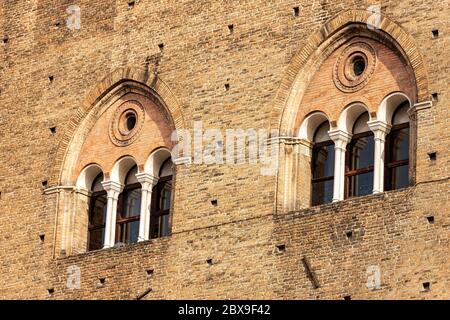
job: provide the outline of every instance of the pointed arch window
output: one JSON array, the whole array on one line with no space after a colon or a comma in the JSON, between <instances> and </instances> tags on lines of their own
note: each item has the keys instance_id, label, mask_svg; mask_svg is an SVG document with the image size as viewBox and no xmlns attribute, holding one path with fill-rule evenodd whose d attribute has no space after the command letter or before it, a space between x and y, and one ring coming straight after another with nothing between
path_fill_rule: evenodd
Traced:
<instances>
[{"instance_id":1,"label":"pointed arch window","mask_svg":"<svg viewBox=\"0 0 450 320\"><path fill-rule=\"evenodd\" d=\"M152 203L150 222L150 237L153 239L170 235L170 211L172 199L172 185L173 173L172 168L173 164L170 157L162 165L159 174L159 180L152 193L153 198Z\"/></svg>"},{"instance_id":2,"label":"pointed arch window","mask_svg":"<svg viewBox=\"0 0 450 320\"><path fill-rule=\"evenodd\" d=\"M311 193L311 202L313 206L332 202L333 196L334 171L335 151L333 142L329 137L328 132L330 129L329 122L325 120L317 129L313 138L312 161L311 170L312 168Z\"/></svg>"},{"instance_id":3,"label":"pointed arch window","mask_svg":"<svg viewBox=\"0 0 450 320\"><path fill-rule=\"evenodd\" d=\"M367 195L373 193L374 163L374 134L369 128L367 124L369 120L369 114L365 112L357 118L353 127L353 136L351 142L347 145L345 174L345 198L361 196Z\"/></svg>"},{"instance_id":4,"label":"pointed arch window","mask_svg":"<svg viewBox=\"0 0 450 320\"><path fill-rule=\"evenodd\" d=\"M91 189L91 194L89 206L88 236L88 251L102 249L104 244L105 232L105 228L107 208L107 193L103 188L101 183L104 177L102 172L94 179Z\"/></svg>"},{"instance_id":5,"label":"pointed arch window","mask_svg":"<svg viewBox=\"0 0 450 320\"><path fill-rule=\"evenodd\" d=\"M409 106L409 102L404 102L394 112L392 119L392 128L386 140L385 159L385 189L386 191L409 187L409 149L410 129L409 118L407 112Z\"/></svg>"},{"instance_id":6,"label":"pointed arch window","mask_svg":"<svg viewBox=\"0 0 450 320\"><path fill-rule=\"evenodd\" d=\"M128 172L125 179L125 186L123 191L119 196L117 209L116 228L116 242L125 243L134 243L138 241L141 206L141 197L142 193L141 186L136 177L137 171L137 166L135 165Z\"/></svg>"}]
</instances>

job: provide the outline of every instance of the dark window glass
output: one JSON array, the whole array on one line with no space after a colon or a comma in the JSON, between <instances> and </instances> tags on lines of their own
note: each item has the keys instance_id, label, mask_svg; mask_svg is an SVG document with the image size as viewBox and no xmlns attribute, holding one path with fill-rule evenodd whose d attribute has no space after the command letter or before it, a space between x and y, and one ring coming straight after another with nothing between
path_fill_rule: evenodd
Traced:
<instances>
[{"instance_id":1,"label":"dark window glass","mask_svg":"<svg viewBox=\"0 0 450 320\"><path fill-rule=\"evenodd\" d=\"M360 57L358 57L354 59L353 64L353 71L356 76L360 76L364 71L366 67L365 61L364 58Z\"/></svg>"},{"instance_id":2,"label":"dark window glass","mask_svg":"<svg viewBox=\"0 0 450 320\"><path fill-rule=\"evenodd\" d=\"M314 147L313 158L313 178L315 179L320 178L329 177L333 176L334 172L334 145L331 141L329 144L324 144Z\"/></svg>"},{"instance_id":3,"label":"dark window glass","mask_svg":"<svg viewBox=\"0 0 450 320\"><path fill-rule=\"evenodd\" d=\"M136 124L136 116L133 114L129 115L126 119L126 122L127 128L129 131L133 130Z\"/></svg>"},{"instance_id":4,"label":"dark window glass","mask_svg":"<svg viewBox=\"0 0 450 320\"><path fill-rule=\"evenodd\" d=\"M372 132L362 132L354 135L352 141L347 145L346 160L346 198L367 195L373 193L373 180L374 158L374 137ZM365 126L368 119L368 114L365 113L359 117L355 123L354 128L362 128Z\"/></svg>"},{"instance_id":5,"label":"dark window glass","mask_svg":"<svg viewBox=\"0 0 450 320\"><path fill-rule=\"evenodd\" d=\"M142 190L140 183L130 183L135 181L135 175L138 171L136 166L129 171L125 180L127 183L123 191L120 195L118 201L116 224L116 242L124 243L128 244L137 242L138 240L140 219L141 199Z\"/></svg>"},{"instance_id":6,"label":"dark window glass","mask_svg":"<svg viewBox=\"0 0 450 320\"><path fill-rule=\"evenodd\" d=\"M349 176L348 177L348 191L349 197L360 196L368 195L372 193L373 189L373 172L368 172L366 173L357 174Z\"/></svg>"},{"instance_id":7,"label":"dark window glass","mask_svg":"<svg viewBox=\"0 0 450 320\"><path fill-rule=\"evenodd\" d=\"M393 127L386 140L385 162L385 189L386 191L409 187L409 124L401 124Z\"/></svg>"},{"instance_id":8,"label":"dark window glass","mask_svg":"<svg viewBox=\"0 0 450 320\"><path fill-rule=\"evenodd\" d=\"M322 141L328 137L329 123L326 121L317 128L314 138L314 146L312 152L312 164L311 162L312 176L311 201L313 206L332 202L333 196L334 166L334 144L330 139L322 142L315 142L318 140Z\"/></svg>"},{"instance_id":9,"label":"dark window glass","mask_svg":"<svg viewBox=\"0 0 450 320\"><path fill-rule=\"evenodd\" d=\"M162 177L154 188L152 194L152 203L150 234L151 238L157 238L161 237L168 236L170 232L169 217L171 205L172 175L166 177Z\"/></svg>"},{"instance_id":10,"label":"dark window glass","mask_svg":"<svg viewBox=\"0 0 450 320\"><path fill-rule=\"evenodd\" d=\"M104 240L104 235L105 237L104 230L105 230L104 227L103 228L95 229L91 229L90 232L89 251L102 249L103 248Z\"/></svg>"},{"instance_id":11,"label":"dark window glass","mask_svg":"<svg viewBox=\"0 0 450 320\"><path fill-rule=\"evenodd\" d=\"M107 204L107 198L106 191L94 191L90 197L89 214L88 237L88 251L100 249L104 246L104 235L106 218ZM103 174L99 174L94 181L93 185L91 190L98 190L100 183L103 179Z\"/></svg>"},{"instance_id":12,"label":"dark window glass","mask_svg":"<svg viewBox=\"0 0 450 320\"><path fill-rule=\"evenodd\" d=\"M312 184L312 205L318 205L322 204L331 203L333 199L333 185L334 181L332 180L325 180L327 181L316 182Z\"/></svg>"},{"instance_id":13,"label":"dark window glass","mask_svg":"<svg viewBox=\"0 0 450 320\"><path fill-rule=\"evenodd\" d=\"M127 187L119 197L118 208L118 213L117 219L118 235L117 242L126 243L133 243L137 242L139 233L140 214L141 200L141 189L140 185L132 185Z\"/></svg>"},{"instance_id":14,"label":"dark window glass","mask_svg":"<svg viewBox=\"0 0 450 320\"><path fill-rule=\"evenodd\" d=\"M350 171L369 167L374 165L374 142L373 135L369 133L367 136L354 139L351 142L348 149L349 161L348 165Z\"/></svg>"}]
</instances>

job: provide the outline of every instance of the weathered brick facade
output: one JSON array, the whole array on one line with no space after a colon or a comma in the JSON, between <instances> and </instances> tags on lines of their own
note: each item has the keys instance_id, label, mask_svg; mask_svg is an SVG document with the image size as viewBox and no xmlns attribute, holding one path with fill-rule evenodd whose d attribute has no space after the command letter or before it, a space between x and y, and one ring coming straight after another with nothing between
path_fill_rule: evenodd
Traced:
<instances>
[{"instance_id":1,"label":"weathered brick facade","mask_svg":"<svg viewBox=\"0 0 450 320\"><path fill-rule=\"evenodd\" d=\"M145 293L145 299L229 298L234 299L341 299L347 295L355 299L450 299L450 242L449 123L449 3L445 1L382 1L379 30L368 29L366 22L374 17L367 9L378 1L289 1L148 1L77 1L81 11L81 29L72 31L65 25L71 1L0 1L0 299L135 299ZM261 164L200 164L176 165L171 236L120 247L84 253L86 221L75 219L86 214L72 187L85 164L100 163L107 175L118 157L132 153L141 169L151 151L158 146L170 147L170 129L192 129L195 121L202 121L203 129L216 128L224 131L230 128L275 130L283 137L294 137L304 117L316 109L327 113L333 125L348 102L357 99L366 103L375 119L378 105L389 92L404 91L413 100L412 127L415 131L412 187L309 208L310 180L309 158L285 141L280 141L280 166L277 176L261 175ZM134 83L158 97L167 110L158 114L159 105L145 99L141 101L154 117L143 125L141 139L122 149L109 148L109 122L114 112L103 104L122 83ZM368 38L381 60L364 91L342 94L334 87L331 70L345 43L359 37ZM381 287L373 291L367 287L369 267L377 266L381 274ZM81 271L81 288L66 287L74 265ZM296 160L298 168L288 167Z\"/></svg>"}]
</instances>

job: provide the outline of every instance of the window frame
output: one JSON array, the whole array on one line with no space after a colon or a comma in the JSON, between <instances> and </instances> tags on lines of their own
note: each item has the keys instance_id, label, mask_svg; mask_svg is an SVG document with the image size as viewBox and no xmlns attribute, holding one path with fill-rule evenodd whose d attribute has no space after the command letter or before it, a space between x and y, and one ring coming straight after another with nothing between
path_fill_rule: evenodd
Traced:
<instances>
[{"instance_id":1,"label":"window frame","mask_svg":"<svg viewBox=\"0 0 450 320\"><path fill-rule=\"evenodd\" d=\"M106 198L106 202L105 206L107 207L108 203L106 190L101 190L99 191L91 192L89 196L88 222L87 250L89 253L89 251L100 250L98 249L91 249L91 232L97 230L102 229L106 229L106 216L103 224L95 225L91 223L92 217L94 213L94 208L97 198L104 196ZM91 190L96 183L96 182L99 178L103 177L103 173L99 173L93 181ZM102 241L104 246L104 238Z\"/></svg>"},{"instance_id":2,"label":"window frame","mask_svg":"<svg viewBox=\"0 0 450 320\"><path fill-rule=\"evenodd\" d=\"M311 185L310 200L311 206L317 206L322 205L328 203L314 203L313 200L313 186L316 184L328 181L334 181L335 176L334 175L330 176L326 176L319 178L314 178L314 171L316 166L316 162L317 150L327 146L332 145L334 149L334 143L331 139L326 141L314 143L313 144L311 162ZM335 158L335 154L332 156L334 157L333 162L334 164Z\"/></svg>"},{"instance_id":3,"label":"window frame","mask_svg":"<svg viewBox=\"0 0 450 320\"><path fill-rule=\"evenodd\" d=\"M392 178L392 169L404 166L408 166L408 186L410 186L409 165L410 167L410 153L411 151L409 147L411 138L410 133L410 122L394 125L391 129L387 137L385 144L385 156L384 161L385 159L384 178L384 191L389 191L398 190L402 188L393 188L393 178L389 179L390 175ZM403 130L404 129L408 129L408 159L392 161L388 161L392 158L392 154L390 152L392 140L393 133ZM400 110L401 106L397 107L397 111ZM394 119L395 112L393 117Z\"/></svg>"},{"instance_id":4,"label":"window frame","mask_svg":"<svg viewBox=\"0 0 450 320\"><path fill-rule=\"evenodd\" d=\"M170 214L172 209L173 201L173 192L171 192L171 196L170 205L169 209L157 209L159 205L159 201L161 196L161 192L163 191L163 186L169 181L171 181L171 188L173 191L173 173L172 175L159 178L158 183L153 187L152 196L150 216L150 230L149 239L155 239L163 237L170 236L171 234L171 218ZM158 236L154 237L153 235L154 223L155 219L159 219L161 217L167 215L169 218L169 228L167 236L161 236L160 233L161 230L158 231ZM160 167L163 168L165 163Z\"/></svg>"},{"instance_id":5,"label":"window frame","mask_svg":"<svg viewBox=\"0 0 450 320\"><path fill-rule=\"evenodd\" d=\"M351 140L348 144L346 148L345 158L344 191L344 199L349 199L357 197L361 197L357 195L350 196L349 183L349 179L356 176L372 172L374 172L375 159L373 159L373 165L362 168L350 170L350 149L353 144L358 140L365 137L370 137L374 138L374 134L371 130L366 132L359 133L353 135ZM372 180L372 189L373 187L373 178Z\"/></svg>"},{"instance_id":6,"label":"window frame","mask_svg":"<svg viewBox=\"0 0 450 320\"><path fill-rule=\"evenodd\" d=\"M140 215L140 211L132 216L124 218L122 216L124 208L124 194L138 189L142 189L141 183L136 183L125 186L123 190L119 196L117 204L116 218L115 235L115 242L119 243L132 244L122 241L121 240L121 228L126 225L133 222L140 221L141 217ZM142 196L142 191L141 194Z\"/></svg>"}]
</instances>

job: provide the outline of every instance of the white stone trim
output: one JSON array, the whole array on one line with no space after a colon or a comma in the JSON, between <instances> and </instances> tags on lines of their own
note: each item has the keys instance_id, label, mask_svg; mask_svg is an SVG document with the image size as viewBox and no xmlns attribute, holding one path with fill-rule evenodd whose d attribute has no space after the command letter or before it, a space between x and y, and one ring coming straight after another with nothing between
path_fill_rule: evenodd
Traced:
<instances>
[{"instance_id":1,"label":"white stone trim","mask_svg":"<svg viewBox=\"0 0 450 320\"><path fill-rule=\"evenodd\" d=\"M192 163L192 157L188 156L184 157L180 157L175 159L172 159L173 164L177 165L191 165Z\"/></svg>"},{"instance_id":2,"label":"white stone trim","mask_svg":"<svg viewBox=\"0 0 450 320\"><path fill-rule=\"evenodd\" d=\"M285 143L290 144L295 144L300 143L303 141L305 141L305 139L299 137L285 136L277 136L269 138L268 137L265 141L265 144L268 145Z\"/></svg>"},{"instance_id":3,"label":"white stone trim","mask_svg":"<svg viewBox=\"0 0 450 320\"><path fill-rule=\"evenodd\" d=\"M433 101L426 101L422 102L414 104L413 109L416 109L414 110L418 111L430 108L433 106Z\"/></svg>"},{"instance_id":4,"label":"white stone trim","mask_svg":"<svg viewBox=\"0 0 450 320\"><path fill-rule=\"evenodd\" d=\"M345 164L346 146L351 140L352 135L344 131L339 129L335 129L328 132L330 139L334 141L335 149L334 177L333 192L333 202L344 200L345 174Z\"/></svg>"},{"instance_id":5,"label":"white stone trim","mask_svg":"<svg viewBox=\"0 0 450 320\"><path fill-rule=\"evenodd\" d=\"M105 227L105 231L104 248L109 248L114 246L115 242L115 230L117 211L117 206L118 198L123 189L123 185L117 182L109 180L110 181L105 181L101 182L104 189L107 193L107 210Z\"/></svg>"},{"instance_id":6,"label":"white stone trim","mask_svg":"<svg viewBox=\"0 0 450 320\"><path fill-rule=\"evenodd\" d=\"M61 192L63 190L72 191L77 189L77 187L75 186L54 186L56 187L51 187L44 190L44 194L47 195L48 195Z\"/></svg>"},{"instance_id":7,"label":"white stone trim","mask_svg":"<svg viewBox=\"0 0 450 320\"><path fill-rule=\"evenodd\" d=\"M158 178L148 173L143 172L136 174L137 180L141 183L142 187L141 206L139 231L138 242L149 240L150 230L150 220L151 210L152 192L153 188L158 182Z\"/></svg>"},{"instance_id":8,"label":"white stone trim","mask_svg":"<svg viewBox=\"0 0 450 320\"><path fill-rule=\"evenodd\" d=\"M384 180L385 148L385 140L386 136L390 131L392 126L383 121L379 120L372 121L368 121L368 125L370 129L374 134L374 161L373 190L373 194L380 193L384 191Z\"/></svg>"}]
</instances>

